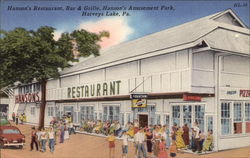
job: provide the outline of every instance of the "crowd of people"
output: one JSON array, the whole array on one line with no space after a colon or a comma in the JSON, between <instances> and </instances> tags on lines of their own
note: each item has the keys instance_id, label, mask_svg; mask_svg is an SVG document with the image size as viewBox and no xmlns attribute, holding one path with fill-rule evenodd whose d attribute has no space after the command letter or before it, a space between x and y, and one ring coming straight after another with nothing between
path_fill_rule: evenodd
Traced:
<instances>
[{"instance_id":1,"label":"crowd of people","mask_svg":"<svg viewBox=\"0 0 250 158\"><path fill-rule=\"evenodd\" d=\"M47 128L36 129L35 127L32 127L31 138L30 150L31 152L34 148L34 144L36 148L36 151L46 152L46 147L48 146L50 150L51 153L53 153L55 149L56 142L63 143L64 143L64 140L69 139L69 135L74 134L75 134L75 131L73 127L72 117L68 115L69 116L64 115L62 119L58 119L54 117L52 121L50 122L50 126ZM59 138L58 142L57 139L57 138Z\"/></svg>"},{"instance_id":2,"label":"crowd of people","mask_svg":"<svg viewBox=\"0 0 250 158\"><path fill-rule=\"evenodd\" d=\"M12 114L12 118L13 122L15 122L17 126L20 120L20 124L22 124L26 122L27 122L27 117L25 113L21 113L21 114L13 112Z\"/></svg>"},{"instance_id":3,"label":"crowd of people","mask_svg":"<svg viewBox=\"0 0 250 158\"><path fill-rule=\"evenodd\" d=\"M190 150L200 153L210 151L212 150L213 138L212 131L210 130L208 131L206 136L200 130L197 122L195 122L191 129L186 123L183 127L177 126L176 122L170 129L167 125L150 125L146 127L139 128L139 124L138 120L134 120L134 122L128 122L123 128L118 121L109 121L103 122L100 120L96 121L92 120L86 120L82 121L82 125L80 129L86 132L108 135L107 139L109 143L110 158L115 157L113 156L115 145L114 140L115 142L116 137L121 137L123 141L122 152L123 150L123 157L125 158L128 151L128 139L130 138L134 139L135 153L135 157L155 157L160 158L175 157L178 150Z\"/></svg>"}]
</instances>

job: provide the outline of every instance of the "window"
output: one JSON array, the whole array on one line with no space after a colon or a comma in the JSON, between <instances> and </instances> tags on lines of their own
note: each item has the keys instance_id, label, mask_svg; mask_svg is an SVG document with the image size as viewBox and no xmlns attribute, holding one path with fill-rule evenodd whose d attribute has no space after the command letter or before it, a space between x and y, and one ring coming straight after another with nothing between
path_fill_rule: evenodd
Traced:
<instances>
[{"instance_id":1,"label":"window","mask_svg":"<svg viewBox=\"0 0 250 158\"><path fill-rule=\"evenodd\" d=\"M246 128L246 133L250 133L250 102L246 102L245 105L245 114Z\"/></svg>"},{"instance_id":2,"label":"window","mask_svg":"<svg viewBox=\"0 0 250 158\"><path fill-rule=\"evenodd\" d=\"M81 106L80 110L81 120L84 119L85 120L89 120L87 119L92 120L94 119L94 107L92 106Z\"/></svg>"},{"instance_id":3,"label":"window","mask_svg":"<svg viewBox=\"0 0 250 158\"><path fill-rule=\"evenodd\" d=\"M35 115L35 107L31 107L31 112L30 110L31 115Z\"/></svg>"},{"instance_id":4,"label":"window","mask_svg":"<svg viewBox=\"0 0 250 158\"><path fill-rule=\"evenodd\" d=\"M169 125L170 122L169 121L169 115L164 115L164 125L170 126Z\"/></svg>"},{"instance_id":5,"label":"window","mask_svg":"<svg viewBox=\"0 0 250 158\"><path fill-rule=\"evenodd\" d=\"M54 107L48 107L48 116L54 116Z\"/></svg>"},{"instance_id":6,"label":"window","mask_svg":"<svg viewBox=\"0 0 250 158\"><path fill-rule=\"evenodd\" d=\"M149 106L151 105L148 106L149 116L149 125L154 125L156 122L155 117L156 119L155 114L156 110L155 106L151 106L153 105Z\"/></svg>"},{"instance_id":7,"label":"window","mask_svg":"<svg viewBox=\"0 0 250 158\"><path fill-rule=\"evenodd\" d=\"M99 120L103 120L103 117L102 113L99 113Z\"/></svg>"},{"instance_id":8,"label":"window","mask_svg":"<svg viewBox=\"0 0 250 158\"><path fill-rule=\"evenodd\" d=\"M180 125L180 106L174 106L172 108L172 112L173 124L176 123L179 127Z\"/></svg>"},{"instance_id":9,"label":"window","mask_svg":"<svg viewBox=\"0 0 250 158\"><path fill-rule=\"evenodd\" d=\"M198 124L201 131L204 132L204 116L205 110L204 105L195 105L195 120Z\"/></svg>"},{"instance_id":10,"label":"window","mask_svg":"<svg viewBox=\"0 0 250 158\"><path fill-rule=\"evenodd\" d=\"M120 121L121 125L124 125L124 113L121 113L121 116Z\"/></svg>"},{"instance_id":11,"label":"window","mask_svg":"<svg viewBox=\"0 0 250 158\"><path fill-rule=\"evenodd\" d=\"M231 125L230 110L230 103L226 102L222 102L221 105L221 129L222 135L230 134L231 132Z\"/></svg>"},{"instance_id":12,"label":"window","mask_svg":"<svg viewBox=\"0 0 250 158\"><path fill-rule=\"evenodd\" d=\"M234 125L233 123L234 127L234 132L235 134L240 133L242 133L242 104L237 102L234 102Z\"/></svg>"},{"instance_id":13,"label":"window","mask_svg":"<svg viewBox=\"0 0 250 158\"><path fill-rule=\"evenodd\" d=\"M183 124L187 124L189 128L190 126L191 128L192 122L192 106L190 105L184 105L183 108Z\"/></svg>"},{"instance_id":14,"label":"window","mask_svg":"<svg viewBox=\"0 0 250 158\"><path fill-rule=\"evenodd\" d=\"M211 131L212 130L213 132L213 117L212 116L208 116L207 119L207 131Z\"/></svg>"},{"instance_id":15,"label":"window","mask_svg":"<svg viewBox=\"0 0 250 158\"><path fill-rule=\"evenodd\" d=\"M129 113L127 115L127 122L131 122L131 117Z\"/></svg>"},{"instance_id":16,"label":"window","mask_svg":"<svg viewBox=\"0 0 250 158\"><path fill-rule=\"evenodd\" d=\"M161 123L160 118L161 120L161 118L159 114L157 114L156 117L156 122L159 126Z\"/></svg>"},{"instance_id":17,"label":"window","mask_svg":"<svg viewBox=\"0 0 250 158\"><path fill-rule=\"evenodd\" d=\"M108 120L107 119L111 121L115 120L119 120L120 111L120 107L118 106L104 106L104 121Z\"/></svg>"}]
</instances>

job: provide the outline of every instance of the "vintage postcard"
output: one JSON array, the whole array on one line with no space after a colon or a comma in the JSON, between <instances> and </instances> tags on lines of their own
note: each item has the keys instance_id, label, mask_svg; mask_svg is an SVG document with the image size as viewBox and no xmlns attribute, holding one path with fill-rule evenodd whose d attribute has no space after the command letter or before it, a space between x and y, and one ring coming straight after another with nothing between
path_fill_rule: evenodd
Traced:
<instances>
[{"instance_id":1,"label":"vintage postcard","mask_svg":"<svg viewBox=\"0 0 250 158\"><path fill-rule=\"evenodd\" d=\"M250 158L250 39L249 0L188 0L184 1L178 0L1 0L0 5L0 121L0 158Z\"/></svg>"}]
</instances>

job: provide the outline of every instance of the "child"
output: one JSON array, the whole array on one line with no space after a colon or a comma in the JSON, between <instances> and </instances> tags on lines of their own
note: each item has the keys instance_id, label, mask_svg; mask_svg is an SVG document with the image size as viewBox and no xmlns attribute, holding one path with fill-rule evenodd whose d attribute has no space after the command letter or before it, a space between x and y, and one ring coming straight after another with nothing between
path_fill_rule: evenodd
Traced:
<instances>
[{"instance_id":1,"label":"child","mask_svg":"<svg viewBox=\"0 0 250 158\"><path fill-rule=\"evenodd\" d=\"M122 152L123 158L126 158L126 156L128 152L128 133L124 131L122 137L123 142L122 147Z\"/></svg>"},{"instance_id":2,"label":"child","mask_svg":"<svg viewBox=\"0 0 250 158\"><path fill-rule=\"evenodd\" d=\"M165 146L166 148L165 140L163 139L161 139L161 141L159 145L159 151L158 158L168 158L168 155Z\"/></svg>"},{"instance_id":3,"label":"child","mask_svg":"<svg viewBox=\"0 0 250 158\"><path fill-rule=\"evenodd\" d=\"M170 157L172 158L176 157L177 150L176 143L173 139L172 142L172 143L170 147Z\"/></svg>"},{"instance_id":4,"label":"child","mask_svg":"<svg viewBox=\"0 0 250 158\"><path fill-rule=\"evenodd\" d=\"M115 144L115 136L113 131L108 137L107 139L109 143L109 158L114 158Z\"/></svg>"}]
</instances>

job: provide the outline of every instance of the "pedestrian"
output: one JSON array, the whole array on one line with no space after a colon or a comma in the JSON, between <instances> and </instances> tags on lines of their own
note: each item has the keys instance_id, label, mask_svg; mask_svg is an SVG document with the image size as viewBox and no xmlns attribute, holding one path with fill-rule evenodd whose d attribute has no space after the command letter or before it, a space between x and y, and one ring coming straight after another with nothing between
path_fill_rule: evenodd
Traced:
<instances>
[{"instance_id":1,"label":"pedestrian","mask_svg":"<svg viewBox=\"0 0 250 158\"><path fill-rule=\"evenodd\" d=\"M44 126L41 130L41 142L42 148L42 152L46 152L46 147L47 137L47 133L44 128Z\"/></svg>"},{"instance_id":2,"label":"pedestrian","mask_svg":"<svg viewBox=\"0 0 250 158\"><path fill-rule=\"evenodd\" d=\"M48 133L49 139L49 144L50 152L53 153L55 148L55 133L52 127L51 126Z\"/></svg>"},{"instance_id":3,"label":"pedestrian","mask_svg":"<svg viewBox=\"0 0 250 158\"><path fill-rule=\"evenodd\" d=\"M183 131L181 127L178 127L176 133L176 145L178 149L182 149L186 147L186 145L185 144L182 136L184 132Z\"/></svg>"},{"instance_id":4,"label":"pedestrian","mask_svg":"<svg viewBox=\"0 0 250 158\"><path fill-rule=\"evenodd\" d=\"M39 150L42 151L41 138L41 131L39 128L36 133L36 137L37 139L36 140L38 144Z\"/></svg>"},{"instance_id":5,"label":"pedestrian","mask_svg":"<svg viewBox=\"0 0 250 158\"><path fill-rule=\"evenodd\" d=\"M114 132L110 133L110 134L107 139L109 144L109 158L114 158L115 146L115 133Z\"/></svg>"},{"instance_id":6,"label":"pedestrian","mask_svg":"<svg viewBox=\"0 0 250 158\"><path fill-rule=\"evenodd\" d=\"M124 131L122 135L122 141L123 139L122 143L123 141L122 146L122 154L123 158L127 158L126 157L128 153L128 140L129 136L128 136L127 132Z\"/></svg>"},{"instance_id":7,"label":"pedestrian","mask_svg":"<svg viewBox=\"0 0 250 158\"><path fill-rule=\"evenodd\" d=\"M23 124L23 113L19 116L20 124Z\"/></svg>"},{"instance_id":8,"label":"pedestrian","mask_svg":"<svg viewBox=\"0 0 250 158\"><path fill-rule=\"evenodd\" d=\"M182 137L186 146L187 149L190 143L189 136L189 128L186 122L183 127L183 132Z\"/></svg>"},{"instance_id":9,"label":"pedestrian","mask_svg":"<svg viewBox=\"0 0 250 158\"><path fill-rule=\"evenodd\" d=\"M31 147L30 150L31 151L33 150L33 146L35 142L36 151L38 151L38 145L37 140L37 136L35 127L32 127L31 137L31 141L30 146Z\"/></svg>"},{"instance_id":10,"label":"pedestrian","mask_svg":"<svg viewBox=\"0 0 250 158\"><path fill-rule=\"evenodd\" d=\"M144 158L147 158L147 155L144 144L145 140L145 136L144 129L141 127L137 133L135 134L134 138L137 145L136 144L137 150L137 157L140 158L141 158L141 153L142 153Z\"/></svg>"},{"instance_id":11,"label":"pedestrian","mask_svg":"<svg viewBox=\"0 0 250 158\"><path fill-rule=\"evenodd\" d=\"M73 124L73 122L69 122L69 129L68 127L69 134L70 136L73 132L73 134L76 134Z\"/></svg>"},{"instance_id":12,"label":"pedestrian","mask_svg":"<svg viewBox=\"0 0 250 158\"><path fill-rule=\"evenodd\" d=\"M177 156L177 150L176 143L173 139L172 142L172 143L170 147L170 157L173 158Z\"/></svg>"},{"instance_id":13,"label":"pedestrian","mask_svg":"<svg viewBox=\"0 0 250 158\"><path fill-rule=\"evenodd\" d=\"M64 140L70 139L69 138L69 129L66 123L64 125Z\"/></svg>"},{"instance_id":14,"label":"pedestrian","mask_svg":"<svg viewBox=\"0 0 250 158\"><path fill-rule=\"evenodd\" d=\"M60 127L60 143L63 143L64 142L64 138L65 128L64 124L61 122Z\"/></svg>"},{"instance_id":15,"label":"pedestrian","mask_svg":"<svg viewBox=\"0 0 250 158\"><path fill-rule=\"evenodd\" d=\"M16 118L15 116L16 125L18 125L19 118L19 114L17 112Z\"/></svg>"},{"instance_id":16,"label":"pedestrian","mask_svg":"<svg viewBox=\"0 0 250 158\"><path fill-rule=\"evenodd\" d=\"M194 141L195 145L193 151L194 152L196 152L198 149L198 152L201 152L202 148L201 150L199 139L200 141L200 135L199 137L200 130L198 126L198 123L196 122L195 121L193 127L194 137Z\"/></svg>"},{"instance_id":17,"label":"pedestrian","mask_svg":"<svg viewBox=\"0 0 250 158\"><path fill-rule=\"evenodd\" d=\"M13 112L12 115L13 122L15 122L15 112Z\"/></svg>"},{"instance_id":18,"label":"pedestrian","mask_svg":"<svg viewBox=\"0 0 250 158\"><path fill-rule=\"evenodd\" d=\"M166 139L165 137L166 144L166 148L169 149L171 143L170 132L168 125L166 125L164 126L165 132Z\"/></svg>"},{"instance_id":19,"label":"pedestrian","mask_svg":"<svg viewBox=\"0 0 250 158\"><path fill-rule=\"evenodd\" d=\"M153 135L150 129L147 129L146 132L146 142L147 150L149 157L152 157L152 146L153 144L152 143Z\"/></svg>"},{"instance_id":20,"label":"pedestrian","mask_svg":"<svg viewBox=\"0 0 250 158\"><path fill-rule=\"evenodd\" d=\"M159 153L157 158L168 158L168 154L166 150L166 146L164 138L162 138L160 143L159 146Z\"/></svg>"},{"instance_id":21,"label":"pedestrian","mask_svg":"<svg viewBox=\"0 0 250 158\"><path fill-rule=\"evenodd\" d=\"M208 133L207 137L203 145L203 149L202 149L204 152L209 151L211 150L211 146L213 142L213 134L212 136L213 131L211 130L209 130Z\"/></svg>"}]
</instances>

